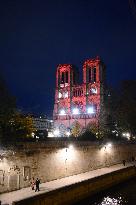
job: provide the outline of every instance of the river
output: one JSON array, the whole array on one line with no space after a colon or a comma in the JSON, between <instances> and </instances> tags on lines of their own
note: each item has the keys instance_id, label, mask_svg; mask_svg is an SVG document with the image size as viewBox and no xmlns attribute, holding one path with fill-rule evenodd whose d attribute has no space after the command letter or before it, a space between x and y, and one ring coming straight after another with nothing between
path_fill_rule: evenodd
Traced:
<instances>
[{"instance_id":1,"label":"river","mask_svg":"<svg viewBox=\"0 0 136 205\"><path fill-rule=\"evenodd\" d=\"M92 197L92 196L82 201L75 204L73 205L136 205L136 178L135 178L128 181L118 185L104 192L97 194L96 195Z\"/></svg>"}]
</instances>

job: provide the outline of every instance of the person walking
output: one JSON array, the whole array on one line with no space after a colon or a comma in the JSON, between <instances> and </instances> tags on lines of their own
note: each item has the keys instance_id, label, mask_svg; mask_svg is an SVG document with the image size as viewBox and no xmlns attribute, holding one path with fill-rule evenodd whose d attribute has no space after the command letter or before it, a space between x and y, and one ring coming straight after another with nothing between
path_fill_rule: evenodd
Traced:
<instances>
[{"instance_id":1,"label":"person walking","mask_svg":"<svg viewBox=\"0 0 136 205\"><path fill-rule=\"evenodd\" d=\"M35 192L37 191L41 191L39 189L40 180L37 178L35 182L36 187Z\"/></svg>"},{"instance_id":2,"label":"person walking","mask_svg":"<svg viewBox=\"0 0 136 205\"><path fill-rule=\"evenodd\" d=\"M31 185L32 190L34 190L35 182L34 177L33 177L30 183Z\"/></svg>"},{"instance_id":3,"label":"person walking","mask_svg":"<svg viewBox=\"0 0 136 205\"><path fill-rule=\"evenodd\" d=\"M127 161L123 160L123 164L125 167L126 162Z\"/></svg>"}]
</instances>

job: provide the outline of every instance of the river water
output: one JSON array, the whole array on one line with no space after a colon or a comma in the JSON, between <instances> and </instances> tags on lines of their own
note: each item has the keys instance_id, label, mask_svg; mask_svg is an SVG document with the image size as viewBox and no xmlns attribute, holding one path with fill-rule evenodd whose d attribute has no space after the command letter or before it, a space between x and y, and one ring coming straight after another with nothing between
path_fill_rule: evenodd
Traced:
<instances>
[{"instance_id":1,"label":"river water","mask_svg":"<svg viewBox=\"0 0 136 205\"><path fill-rule=\"evenodd\" d=\"M80 202L79 202L74 205L136 205L136 178L135 178L116 186L110 189L96 195Z\"/></svg>"}]
</instances>

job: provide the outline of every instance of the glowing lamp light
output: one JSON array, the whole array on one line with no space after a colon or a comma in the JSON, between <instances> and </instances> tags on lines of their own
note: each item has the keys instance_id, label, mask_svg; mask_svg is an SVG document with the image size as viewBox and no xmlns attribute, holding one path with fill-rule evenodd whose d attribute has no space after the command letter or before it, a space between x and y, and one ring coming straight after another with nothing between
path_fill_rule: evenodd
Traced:
<instances>
[{"instance_id":1,"label":"glowing lamp light","mask_svg":"<svg viewBox=\"0 0 136 205\"><path fill-rule=\"evenodd\" d=\"M94 112L94 108L93 107L89 107L87 110L88 115L89 114L93 114Z\"/></svg>"},{"instance_id":2,"label":"glowing lamp light","mask_svg":"<svg viewBox=\"0 0 136 205\"><path fill-rule=\"evenodd\" d=\"M64 109L60 110L60 115L65 115L66 113Z\"/></svg>"},{"instance_id":3,"label":"glowing lamp light","mask_svg":"<svg viewBox=\"0 0 136 205\"><path fill-rule=\"evenodd\" d=\"M68 131L67 130L66 134L69 138L70 135L70 132Z\"/></svg>"},{"instance_id":4,"label":"glowing lamp light","mask_svg":"<svg viewBox=\"0 0 136 205\"><path fill-rule=\"evenodd\" d=\"M91 91L93 94L97 94L97 89L96 88L92 88Z\"/></svg>"},{"instance_id":5,"label":"glowing lamp light","mask_svg":"<svg viewBox=\"0 0 136 205\"><path fill-rule=\"evenodd\" d=\"M110 144L109 142L107 145L108 148L111 148L112 146L111 142Z\"/></svg>"},{"instance_id":6,"label":"glowing lamp light","mask_svg":"<svg viewBox=\"0 0 136 205\"><path fill-rule=\"evenodd\" d=\"M52 132L48 132L48 137L54 137L54 134Z\"/></svg>"},{"instance_id":7,"label":"glowing lamp light","mask_svg":"<svg viewBox=\"0 0 136 205\"><path fill-rule=\"evenodd\" d=\"M79 114L79 109L78 108L74 108L73 110L73 114Z\"/></svg>"},{"instance_id":8,"label":"glowing lamp light","mask_svg":"<svg viewBox=\"0 0 136 205\"><path fill-rule=\"evenodd\" d=\"M59 92L58 96L60 97L58 98L62 98L62 93Z\"/></svg>"},{"instance_id":9,"label":"glowing lamp light","mask_svg":"<svg viewBox=\"0 0 136 205\"><path fill-rule=\"evenodd\" d=\"M57 128L55 131L54 129L54 134L55 136L59 136L60 132Z\"/></svg>"},{"instance_id":10,"label":"glowing lamp light","mask_svg":"<svg viewBox=\"0 0 136 205\"><path fill-rule=\"evenodd\" d=\"M71 145L73 144L69 145L68 149L69 147L69 149L73 149L73 145Z\"/></svg>"},{"instance_id":11,"label":"glowing lamp light","mask_svg":"<svg viewBox=\"0 0 136 205\"><path fill-rule=\"evenodd\" d=\"M130 133L126 132L127 133L122 133L122 136L128 139L129 141L130 139L130 135L131 137Z\"/></svg>"},{"instance_id":12,"label":"glowing lamp light","mask_svg":"<svg viewBox=\"0 0 136 205\"><path fill-rule=\"evenodd\" d=\"M130 137L130 133L126 133L126 136L129 137Z\"/></svg>"},{"instance_id":13,"label":"glowing lamp light","mask_svg":"<svg viewBox=\"0 0 136 205\"><path fill-rule=\"evenodd\" d=\"M31 135L34 139L35 134L33 131L31 134Z\"/></svg>"}]
</instances>

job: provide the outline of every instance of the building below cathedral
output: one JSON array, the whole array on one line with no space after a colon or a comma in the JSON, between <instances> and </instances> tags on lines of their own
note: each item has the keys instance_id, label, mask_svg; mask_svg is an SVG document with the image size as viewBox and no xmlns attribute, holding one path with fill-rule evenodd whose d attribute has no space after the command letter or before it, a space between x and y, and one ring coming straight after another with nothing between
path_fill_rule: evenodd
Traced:
<instances>
[{"instance_id":1,"label":"building below cathedral","mask_svg":"<svg viewBox=\"0 0 136 205\"><path fill-rule=\"evenodd\" d=\"M46 118L47 117L39 116L32 116L32 120L33 126L37 131L43 131L41 130L45 131L43 130L49 131L53 130L53 121Z\"/></svg>"},{"instance_id":2,"label":"building below cathedral","mask_svg":"<svg viewBox=\"0 0 136 205\"><path fill-rule=\"evenodd\" d=\"M56 75L56 82L55 99L53 116L55 128L64 129L72 128L77 121L82 128L86 128L88 125L93 124L98 125L100 121L100 116L103 108L104 102L105 80L105 66L98 56L94 59L90 59L86 60L83 64L83 80L82 84L79 84L78 77L78 72L76 67L70 64L59 64L57 68Z\"/></svg>"}]
</instances>

